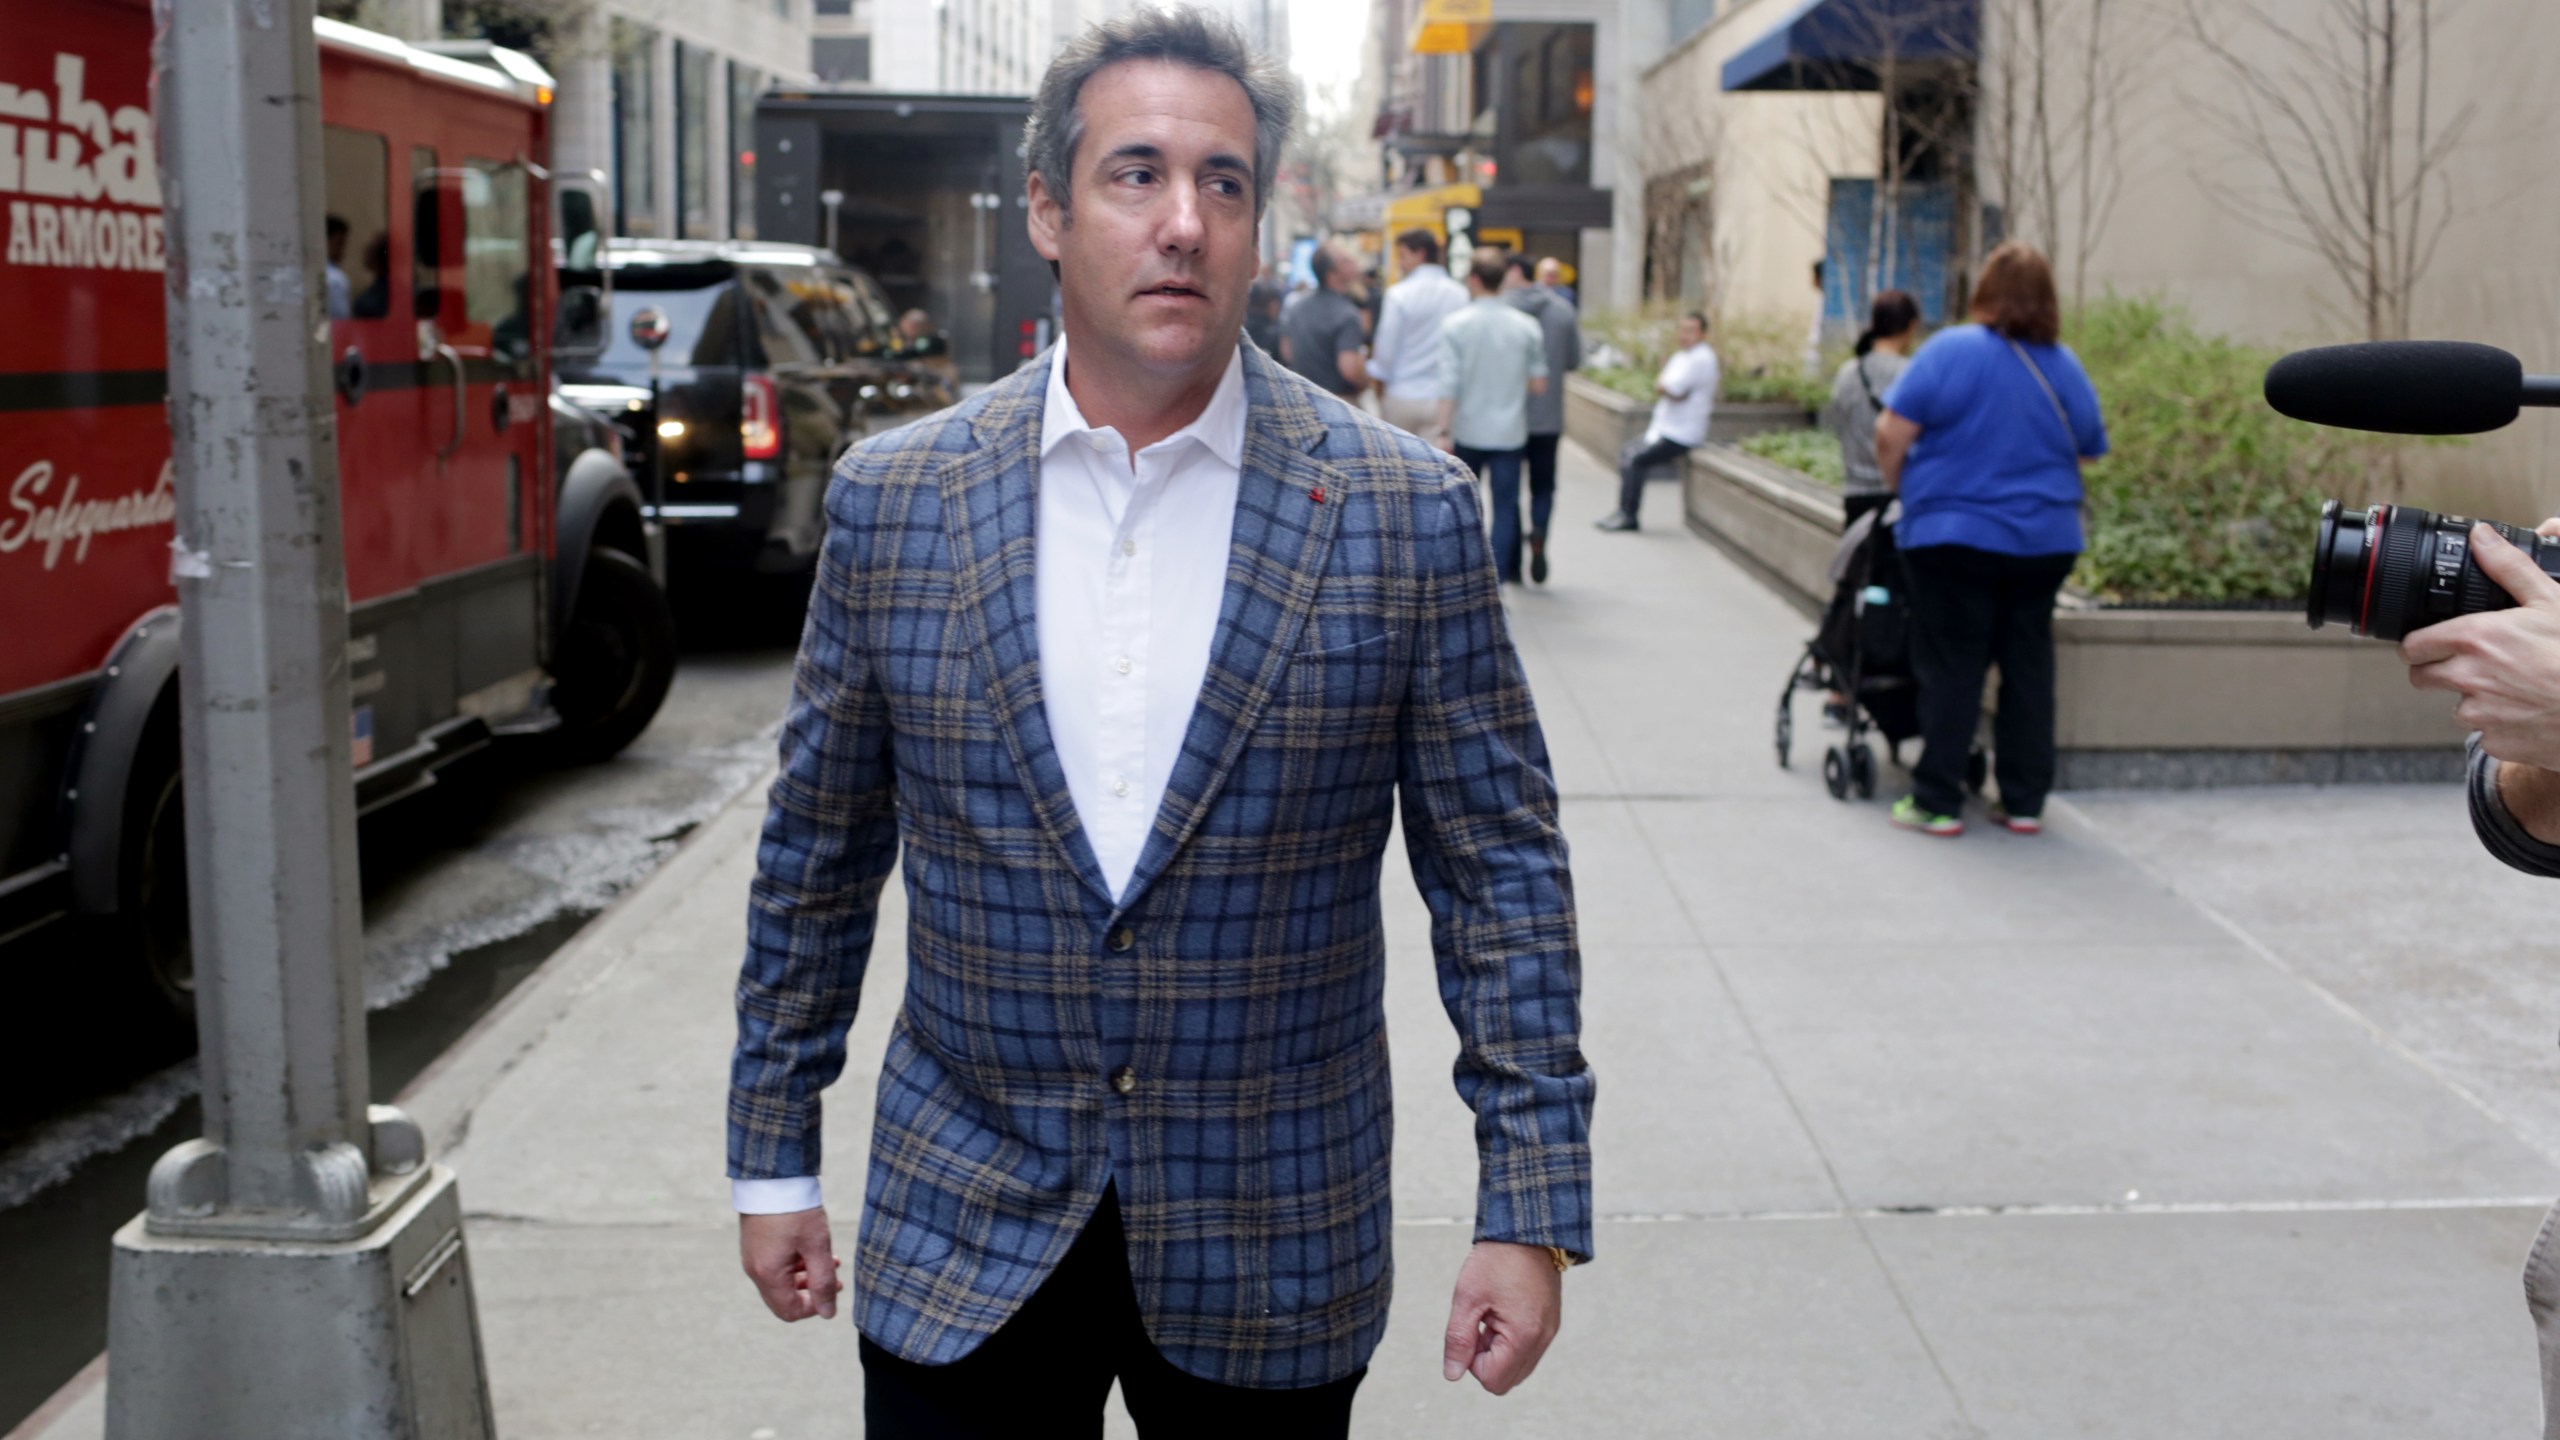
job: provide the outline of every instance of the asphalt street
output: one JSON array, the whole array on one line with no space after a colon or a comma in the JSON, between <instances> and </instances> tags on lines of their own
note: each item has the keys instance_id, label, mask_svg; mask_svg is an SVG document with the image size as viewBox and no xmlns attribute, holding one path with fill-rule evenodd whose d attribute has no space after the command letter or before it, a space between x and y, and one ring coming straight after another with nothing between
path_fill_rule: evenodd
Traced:
<instances>
[{"instance_id":1,"label":"asphalt street","mask_svg":"<svg viewBox=\"0 0 2560 1440\"><path fill-rule=\"evenodd\" d=\"M452 769L433 791L367 818L361 831L373 1093L393 1095L611 900L656 868L695 826L737 794L769 761L796 635L791 607L765 586L703 587L681 596L687 653L665 706L644 736L613 762L563 771L530 770L518 756L496 751ZM0 954L0 1433L6 1433L104 1346L108 1236L141 1207L144 1176L161 1152L200 1131L191 1033L137 1008L113 984L120 955L97 952L91 936L66 931Z\"/></svg>"}]
</instances>

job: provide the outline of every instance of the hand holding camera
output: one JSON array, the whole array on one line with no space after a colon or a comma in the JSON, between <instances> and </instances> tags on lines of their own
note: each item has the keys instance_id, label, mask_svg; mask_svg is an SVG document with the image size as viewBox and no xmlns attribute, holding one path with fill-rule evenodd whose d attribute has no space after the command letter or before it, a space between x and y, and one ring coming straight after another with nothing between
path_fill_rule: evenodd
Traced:
<instances>
[{"instance_id":1,"label":"hand holding camera","mask_svg":"<svg viewBox=\"0 0 2560 1440\"><path fill-rule=\"evenodd\" d=\"M2496 798L2535 841L2560 845L2560 579L2560 516L2532 532L2394 505L2348 514L2333 500L2323 507L2315 549L2308 618L2314 629L2334 619L2363 635L2397 641L2413 685L2457 694L2456 719L2479 733L2480 750L2496 761ZM2526 406L2560 406L2560 377L2526 375L2515 357L2491 347L2449 342L2402 342L2324 348L2290 355L2267 374L2265 397L2280 413L2313 423L2402 434L2469 434L2503 427ZM2475 819L2484 800L2475 776Z\"/></svg>"},{"instance_id":2,"label":"hand holding camera","mask_svg":"<svg viewBox=\"0 0 2560 1440\"><path fill-rule=\"evenodd\" d=\"M2560 771L2560 587L2534 559L2486 524L2472 526L2468 548L2477 568L2514 598L2515 607L2463 614L2411 632L2399 647L2415 687L2449 691L2461 697L2453 712L2458 723L2480 732L2483 750L2500 761ZM2560 517L2545 521L2536 533L2543 537L2560 537Z\"/></svg>"}]
</instances>

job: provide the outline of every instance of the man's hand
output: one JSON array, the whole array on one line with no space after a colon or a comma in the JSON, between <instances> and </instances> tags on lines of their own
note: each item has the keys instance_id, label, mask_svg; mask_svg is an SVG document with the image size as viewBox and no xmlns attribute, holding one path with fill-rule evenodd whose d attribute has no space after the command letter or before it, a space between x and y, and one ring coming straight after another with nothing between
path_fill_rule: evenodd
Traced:
<instances>
[{"instance_id":1,"label":"man's hand","mask_svg":"<svg viewBox=\"0 0 2560 1440\"><path fill-rule=\"evenodd\" d=\"M2471 531L2472 556L2481 569L2518 601L2516 608L2454 617L2408 635L2399 648L2414 687L2450 691L2461 697L2453 713L2458 723L2481 733L2483 750L2503 762L2560 769L2560 587L2531 558L2484 524ZM2560 534L2560 519L2544 522L2540 534Z\"/></svg>"},{"instance_id":2,"label":"man's hand","mask_svg":"<svg viewBox=\"0 0 2560 1440\"><path fill-rule=\"evenodd\" d=\"M773 1314L789 1323L813 1317L832 1320L842 1286L838 1276L840 1262L833 1253L828 1223L823 1207L790 1213L740 1216L742 1266Z\"/></svg>"},{"instance_id":3,"label":"man's hand","mask_svg":"<svg viewBox=\"0 0 2560 1440\"><path fill-rule=\"evenodd\" d=\"M1444 1342L1444 1378L1453 1382L1471 1371L1486 1391L1499 1397L1529 1377L1559 1330L1561 1319L1561 1276L1544 1248L1496 1241L1479 1241L1473 1246L1458 1278Z\"/></svg>"}]
</instances>

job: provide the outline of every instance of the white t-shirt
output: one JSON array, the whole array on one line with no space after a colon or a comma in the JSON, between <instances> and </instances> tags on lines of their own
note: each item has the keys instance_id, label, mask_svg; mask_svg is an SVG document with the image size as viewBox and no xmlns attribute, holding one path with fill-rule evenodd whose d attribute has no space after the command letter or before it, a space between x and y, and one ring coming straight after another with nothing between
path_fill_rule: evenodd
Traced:
<instances>
[{"instance_id":1,"label":"white t-shirt","mask_svg":"<svg viewBox=\"0 0 2560 1440\"><path fill-rule=\"evenodd\" d=\"M1719 361L1710 344L1703 342L1672 354L1663 365L1656 382L1661 389L1682 394L1684 399L1657 398L1644 439L1646 444L1665 439L1693 447L1705 441L1720 375Z\"/></svg>"}]
</instances>

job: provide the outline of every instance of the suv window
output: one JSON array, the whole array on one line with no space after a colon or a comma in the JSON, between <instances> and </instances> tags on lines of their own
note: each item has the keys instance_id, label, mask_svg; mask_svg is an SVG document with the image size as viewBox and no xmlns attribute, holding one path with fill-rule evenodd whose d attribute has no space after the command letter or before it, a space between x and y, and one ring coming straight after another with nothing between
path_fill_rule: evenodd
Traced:
<instances>
[{"instance_id":1,"label":"suv window","mask_svg":"<svg viewBox=\"0 0 2560 1440\"><path fill-rule=\"evenodd\" d=\"M889 349L897 318L897 312L872 277L858 269L844 275L855 300L858 314L872 333L874 346Z\"/></svg>"},{"instance_id":2,"label":"suv window","mask_svg":"<svg viewBox=\"0 0 2560 1440\"><path fill-rule=\"evenodd\" d=\"M649 289L650 276L635 267L618 270L604 332L606 347L597 363L619 369L646 369L649 355L629 337L629 318L654 306L667 316L672 330L660 353L665 363L723 367L741 364L737 287L726 282L681 289Z\"/></svg>"},{"instance_id":3,"label":"suv window","mask_svg":"<svg viewBox=\"0 0 2560 1440\"><path fill-rule=\"evenodd\" d=\"M831 349L817 317L803 301L765 269L747 269L743 273L746 286L752 293L756 326L770 364L809 364L823 362Z\"/></svg>"}]
</instances>

